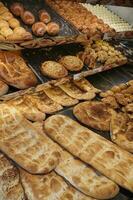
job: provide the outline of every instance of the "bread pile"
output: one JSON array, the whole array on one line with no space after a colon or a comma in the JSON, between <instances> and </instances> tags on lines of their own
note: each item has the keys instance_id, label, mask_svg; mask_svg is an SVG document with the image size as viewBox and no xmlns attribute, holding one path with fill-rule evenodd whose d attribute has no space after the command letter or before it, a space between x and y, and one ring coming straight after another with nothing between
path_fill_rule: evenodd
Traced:
<instances>
[{"instance_id":1,"label":"bread pile","mask_svg":"<svg viewBox=\"0 0 133 200\"><path fill-rule=\"evenodd\" d=\"M105 67L109 67L111 68L122 65L126 64L127 60L127 59L121 52L117 50L107 42L106 42L102 40L97 40L99 41L94 41L87 45L84 50L83 52L79 52L78 55L81 60L87 65L88 65L89 68L93 69L101 66Z\"/></svg>"}]
</instances>

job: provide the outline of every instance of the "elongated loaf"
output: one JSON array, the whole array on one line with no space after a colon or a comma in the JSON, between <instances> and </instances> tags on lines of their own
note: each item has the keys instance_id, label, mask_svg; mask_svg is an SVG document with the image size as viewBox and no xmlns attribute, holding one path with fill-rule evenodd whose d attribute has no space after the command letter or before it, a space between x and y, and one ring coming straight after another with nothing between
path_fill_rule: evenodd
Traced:
<instances>
[{"instance_id":1,"label":"elongated loaf","mask_svg":"<svg viewBox=\"0 0 133 200\"><path fill-rule=\"evenodd\" d=\"M32 123L25 119L20 113L20 112L13 107L3 104L1 104L0 107L0 149L19 165L31 173L36 173L34 174L43 173L47 173L53 169L55 168L59 161L60 154L53 142L46 136L41 134L32 124Z\"/></svg>"},{"instance_id":2,"label":"elongated loaf","mask_svg":"<svg viewBox=\"0 0 133 200\"><path fill-rule=\"evenodd\" d=\"M80 124L66 116L62 115L53 115L46 120L44 126L46 132L51 138L57 142L74 155L95 168L103 174L111 179L121 186L131 191L133 191L133 155L125 151L106 139L92 131L80 125Z\"/></svg>"},{"instance_id":3,"label":"elongated loaf","mask_svg":"<svg viewBox=\"0 0 133 200\"><path fill-rule=\"evenodd\" d=\"M0 199L3 200L26 200L22 186L20 182L19 173L18 169L14 166L12 162L6 158L4 154L0 152Z\"/></svg>"},{"instance_id":4,"label":"elongated loaf","mask_svg":"<svg viewBox=\"0 0 133 200\"><path fill-rule=\"evenodd\" d=\"M25 190L25 192L28 198L28 200L72 200L94 200L93 198L89 197L86 196L75 189L71 186L66 183L63 179L54 172L52 172L46 175L32 175L23 170L24 171L20 170L20 174L23 186Z\"/></svg>"},{"instance_id":5,"label":"elongated loaf","mask_svg":"<svg viewBox=\"0 0 133 200\"><path fill-rule=\"evenodd\" d=\"M95 198L102 199L107 199L112 198L119 192L119 188L118 187L115 183L98 172L95 169L88 165L88 167L86 164L79 160L75 158L71 154L64 150L57 144L61 156L59 164L54 169L57 174L61 176L70 183L76 188L80 191L86 195L91 196ZM45 134L45 132L43 130L43 123L37 122L35 122L34 125L39 131L40 133Z\"/></svg>"}]
</instances>

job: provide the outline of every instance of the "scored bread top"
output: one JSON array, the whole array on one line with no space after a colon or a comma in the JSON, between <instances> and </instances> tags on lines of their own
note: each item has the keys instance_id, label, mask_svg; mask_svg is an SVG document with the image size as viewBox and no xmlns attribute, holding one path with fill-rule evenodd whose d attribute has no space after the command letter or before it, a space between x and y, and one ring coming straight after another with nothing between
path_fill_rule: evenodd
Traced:
<instances>
[{"instance_id":1,"label":"scored bread top","mask_svg":"<svg viewBox=\"0 0 133 200\"><path fill-rule=\"evenodd\" d=\"M53 115L46 120L44 126L46 132L53 140L57 142L74 155L92 166L103 174L111 179L121 186L131 191L133 191L133 155L125 151L106 139L92 131L80 125L80 124L68 117L63 115Z\"/></svg>"},{"instance_id":2,"label":"scored bread top","mask_svg":"<svg viewBox=\"0 0 133 200\"><path fill-rule=\"evenodd\" d=\"M56 173L64 178L76 188L83 193L89 196L100 199L106 199L113 198L119 191L119 189L117 185L109 179L104 176L98 172L90 166L75 158L71 154L64 150L57 144L57 148L59 149L61 157L59 162L55 169L54 169ZM40 133L45 134L45 132L43 129L43 123L41 122L35 122L34 125L39 131Z\"/></svg>"},{"instance_id":3,"label":"scored bread top","mask_svg":"<svg viewBox=\"0 0 133 200\"><path fill-rule=\"evenodd\" d=\"M23 170L20 170L20 174L22 182L22 184L25 190L25 192L28 198L28 200L70 200L94 200L93 198L86 196L75 189L63 180L63 178L62 178L54 172L52 172L46 175L32 175Z\"/></svg>"},{"instance_id":4,"label":"scored bread top","mask_svg":"<svg viewBox=\"0 0 133 200\"><path fill-rule=\"evenodd\" d=\"M40 173L47 173L53 169L54 169L57 164L58 164L60 156L60 154L56 147L47 136L41 134L32 124L32 123L25 119L15 107L12 107L1 103L0 108L0 141L0 149L19 165L31 173L37 174Z\"/></svg>"},{"instance_id":5,"label":"scored bread top","mask_svg":"<svg viewBox=\"0 0 133 200\"><path fill-rule=\"evenodd\" d=\"M4 154L0 152L0 199L3 200L26 200L22 186L20 182L19 173L19 171L17 169L10 160L8 160Z\"/></svg>"}]
</instances>

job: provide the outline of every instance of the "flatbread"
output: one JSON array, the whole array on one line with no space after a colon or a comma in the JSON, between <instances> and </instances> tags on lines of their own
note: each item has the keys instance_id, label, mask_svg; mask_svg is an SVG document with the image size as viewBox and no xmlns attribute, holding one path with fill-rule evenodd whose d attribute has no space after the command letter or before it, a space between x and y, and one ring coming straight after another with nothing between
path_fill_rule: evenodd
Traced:
<instances>
[{"instance_id":1,"label":"flatbread","mask_svg":"<svg viewBox=\"0 0 133 200\"><path fill-rule=\"evenodd\" d=\"M81 100L88 100L93 99L96 95L94 91L92 90L86 92L80 89L72 82L67 82L58 86L68 95L73 98Z\"/></svg>"},{"instance_id":2,"label":"flatbread","mask_svg":"<svg viewBox=\"0 0 133 200\"><path fill-rule=\"evenodd\" d=\"M118 113L114 111L112 111L111 126L111 138L113 142L114 142L124 149L128 151L133 153L133 119L130 119L128 115L125 113L121 113L123 112Z\"/></svg>"},{"instance_id":3,"label":"flatbread","mask_svg":"<svg viewBox=\"0 0 133 200\"><path fill-rule=\"evenodd\" d=\"M72 200L94 200L93 198L85 196L85 195L76 190L71 186L67 183L59 176L54 172L52 172L46 175L32 175L23 170L24 171L20 170L20 174L23 186L25 190L25 192L28 198L28 200Z\"/></svg>"},{"instance_id":4,"label":"flatbread","mask_svg":"<svg viewBox=\"0 0 133 200\"><path fill-rule=\"evenodd\" d=\"M50 117L45 121L44 126L46 132L52 139L58 143L75 156L79 158L83 161L92 166L107 177L114 181L115 182L119 185L133 192L133 155L125 151L106 139L92 131L82 126L78 123L66 116L62 115L54 115Z\"/></svg>"},{"instance_id":5,"label":"flatbread","mask_svg":"<svg viewBox=\"0 0 133 200\"><path fill-rule=\"evenodd\" d=\"M25 89L36 85L37 84L37 80L36 77L29 67L27 65L23 59L23 58L18 55L15 54L11 52L7 52L1 51L0 54L0 77L8 84L20 89Z\"/></svg>"},{"instance_id":6,"label":"flatbread","mask_svg":"<svg viewBox=\"0 0 133 200\"><path fill-rule=\"evenodd\" d=\"M81 103L75 106L73 110L73 112L76 118L81 122L86 125L95 129L104 131L108 131L110 130L111 114L112 109L106 104L102 102L98 101L87 101L82 103Z\"/></svg>"},{"instance_id":7,"label":"flatbread","mask_svg":"<svg viewBox=\"0 0 133 200\"><path fill-rule=\"evenodd\" d=\"M80 191L86 195L91 196L94 198L102 199L106 199L113 198L119 191L119 189L117 185L109 179L104 176L98 172L93 168L91 166L87 165L81 161L77 159L69 153L68 152L64 150L57 144L57 148L59 149L61 157L59 162L57 166L55 167L54 171L59 175ZM37 128L40 133L45 134L45 132L43 129L43 123L37 122L36 121L33 125Z\"/></svg>"},{"instance_id":8,"label":"flatbread","mask_svg":"<svg viewBox=\"0 0 133 200\"><path fill-rule=\"evenodd\" d=\"M66 94L64 91L57 86L55 86L50 88L44 89L44 91L48 97L52 99L54 101L63 106L71 106L77 104L78 102L77 98L75 98L75 99Z\"/></svg>"},{"instance_id":9,"label":"flatbread","mask_svg":"<svg viewBox=\"0 0 133 200\"><path fill-rule=\"evenodd\" d=\"M1 115L0 122L0 150L1 150L19 165L31 173L35 174L46 173L50 172L58 164L60 156L60 154L56 147L50 139L44 135L41 134L32 124L32 123L25 119L15 107L9 106L1 103L0 108L0 117Z\"/></svg>"},{"instance_id":10,"label":"flatbread","mask_svg":"<svg viewBox=\"0 0 133 200\"><path fill-rule=\"evenodd\" d=\"M22 186L20 182L19 174L18 170L13 164L10 160L8 160L4 154L0 152L0 199L3 200L26 200Z\"/></svg>"}]
</instances>

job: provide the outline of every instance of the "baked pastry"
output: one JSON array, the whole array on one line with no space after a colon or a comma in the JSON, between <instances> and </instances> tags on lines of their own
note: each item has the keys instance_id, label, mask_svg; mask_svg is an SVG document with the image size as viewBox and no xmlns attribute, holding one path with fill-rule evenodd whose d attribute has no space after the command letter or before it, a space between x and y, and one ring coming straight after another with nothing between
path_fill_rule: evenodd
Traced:
<instances>
[{"instance_id":1,"label":"baked pastry","mask_svg":"<svg viewBox=\"0 0 133 200\"><path fill-rule=\"evenodd\" d=\"M99 173L98 175L97 172L97 171L89 166L85 165L84 163L79 160L75 158L65 150L63 150L59 153L61 153L61 158L59 164L56 166L55 171L58 174L62 177L66 179L66 181L70 182L73 186L83 193L89 196L91 196L98 199L108 199L112 198L118 194L119 190L118 186L113 182L104 176Z\"/></svg>"},{"instance_id":2,"label":"baked pastry","mask_svg":"<svg viewBox=\"0 0 133 200\"><path fill-rule=\"evenodd\" d=\"M3 153L0 153L0 199L3 200L26 200L26 199L23 188L20 181L19 175L19 171L17 169L10 160L7 159Z\"/></svg>"},{"instance_id":3,"label":"baked pastry","mask_svg":"<svg viewBox=\"0 0 133 200\"><path fill-rule=\"evenodd\" d=\"M70 199L77 200L94 200L93 198L89 197L86 196L75 189L70 185L64 181L62 177L58 176L55 172L52 172L46 175L32 175L23 170L20 170L20 174L23 186L25 190L25 192L29 200L33 199L36 200L46 200L51 199L49 200L55 199L66 200Z\"/></svg>"},{"instance_id":4,"label":"baked pastry","mask_svg":"<svg viewBox=\"0 0 133 200\"><path fill-rule=\"evenodd\" d=\"M54 22L49 22L47 25L47 33L52 36L58 35L59 31L60 31L60 27L59 24L58 24Z\"/></svg>"},{"instance_id":5,"label":"baked pastry","mask_svg":"<svg viewBox=\"0 0 133 200\"><path fill-rule=\"evenodd\" d=\"M88 101L81 103L75 106L73 110L73 112L76 118L81 122L86 125L95 129L101 130L104 131L109 131L110 129L110 125L112 113L111 114L112 109L106 104L102 102L98 101Z\"/></svg>"},{"instance_id":6,"label":"baked pastry","mask_svg":"<svg viewBox=\"0 0 133 200\"><path fill-rule=\"evenodd\" d=\"M35 17L30 11L26 10L21 14L21 18L24 23L28 25L31 25L35 23Z\"/></svg>"},{"instance_id":7,"label":"baked pastry","mask_svg":"<svg viewBox=\"0 0 133 200\"><path fill-rule=\"evenodd\" d=\"M20 89L24 89L28 88L37 84L37 80L34 74L31 70L27 65L23 59L23 58L11 52L1 51L0 54L1 59L0 60L0 77L8 84Z\"/></svg>"},{"instance_id":8,"label":"baked pastry","mask_svg":"<svg viewBox=\"0 0 133 200\"><path fill-rule=\"evenodd\" d=\"M68 71L60 64L58 62L52 61L44 61L46 62L42 63L41 67L41 71L44 76L47 76L55 79L62 78L68 75Z\"/></svg>"},{"instance_id":9,"label":"baked pastry","mask_svg":"<svg viewBox=\"0 0 133 200\"><path fill-rule=\"evenodd\" d=\"M7 93L9 89L8 85L6 84L1 80L0 81L0 96L1 96Z\"/></svg>"},{"instance_id":10,"label":"baked pastry","mask_svg":"<svg viewBox=\"0 0 133 200\"><path fill-rule=\"evenodd\" d=\"M32 31L34 34L34 35L42 37L45 33L46 33L47 29L46 25L42 22L37 22L33 24L32 27Z\"/></svg>"},{"instance_id":11,"label":"baked pastry","mask_svg":"<svg viewBox=\"0 0 133 200\"><path fill-rule=\"evenodd\" d=\"M65 56L60 59L59 62L60 63L67 69L71 71L79 71L83 68L84 64L83 65L82 59L81 61L78 57L74 56L72 56L68 55L70 56Z\"/></svg>"},{"instance_id":12,"label":"baked pastry","mask_svg":"<svg viewBox=\"0 0 133 200\"><path fill-rule=\"evenodd\" d=\"M52 99L54 101L63 106L70 106L74 105L78 103L78 101L75 97L75 99L66 94L64 91L57 86L53 86L53 87L45 89L44 87L44 91L48 97Z\"/></svg>"},{"instance_id":13,"label":"baked pastry","mask_svg":"<svg viewBox=\"0 0 133 200\"><path fill-rule=\"evenodd\" d=\"M96 95L94 91L92 90L86 92L77 87L73 82L67 82L63 84L60 84L59 87L68 95L73 98L81 100L88 100L93 99Z\"/></svg>"},{"instance_id":14,"label":"baked pastry","mask_svg":"<svg viewBox=\"0 0 133 200\"><path fill-rule=\"evenodd\" d=\"M0 15L1 15L6 12L8 12L8 8L5 7L3 3L3 6L1 3L0 10Z\"/></svg>"},{"instance_id":15,"label":"baked pastry","mask_svg":"<svg viewBox=\"0 0 133 200\"><path fill-rule=\"evenodd\" d=\"M11 12L16 16L21 16L22 15L24 11L24 7L23 4L16 2L14 2L10 7Z\"/></svg>"},{"instance_id":16,"label":"baked pastry","mask_svg":"<svg viewBox=\"0 0 133 200\"><path fill-rule=\"evenodd\" d=\"M2 19L0 19L0 29L4 27L5 27L9 28L9 25L7 21Z\"/></svg>"},{"instance_id":17,"label":"baked pastry","mask_svg":"<svg viewBox=\"0 0 133 200\"><path fill-rule=\"evenodd\" d=\"M1 104L0 107L0 117L1 115L0 122L0 149L20 166L25 169L30 173L35 174L44 174L50 172L58 164L60 156L60 154L56 147L47 136L43 135L34 127L32 123L25 119L21 113L14 107L6 104Z\"/></svg>"},{"instance_id":18,"label":"baked pastry","mask_svg":"<svg viewBox=\"0 0 133 200\"><path fill-rule=\"evenodd\" d=\"M50 22L51 21L51 17L48 12L43 9L41 10L39 10L39 17L40 21L46 24Z\"/></svg>"},{"instance_id":19,"label":"baked pastry","mask_svg":"<svg viewBox=\"0 0 133 200\"><path fill-rule=\"evenodd\" d=\"M13 18L13 16L11 12L7 11L5 12L0 15L2 19L8 21L12 18Z\"/></svg>"},{"instance_id":20,"label":"baked pastry","mask_svg":"<svg viewBox=\"0 0 133 200\"><path fill-rule=\"evenodd\" d=\"M70 118L66 116L59 114L58 115L54 115L45 120L44 127L46 134L63 147L70 152L75 156L88 164L92 166L104 175L119 185L133 192L133 155L126 151L118 147L118 146L99 135L92 131L82 126L81 125Z\"/></svg>"},{"instance_id":21,"label":"baked pastry","mask_svg":"<svg viewBox=\"0 0 133 200\"><path fill-rule=\"evenodd\" d=\"M119 145L119 146L128 151L133 153L133 118L129 119L131 118L125 113L121 113L123 112L118 113L114 111L112 111L111 126L111 137L112 141Z\"/></svg>"},{"instance_id":22,"label":"baked pastry","mask_svg":"<svg viewBox=\"0 0 133 200\"><path fill-rule=\"evenodd\" d=\"M15 18L11 18L8 22L10 27L14 29L17 27L20 27L20 22Z\"/></svg>"},{"instance_id":23,"label":"baked pastry","mask_svg":"<svg viewBox=\"0 0 133 200\"><path fill-rule=\"evenodd\" d=\"M13 30L11 28L7 27L2 27L0 31L0 34L6 38L10 35L12 35L13 34Z\"/></svg>"}]
</instances>

